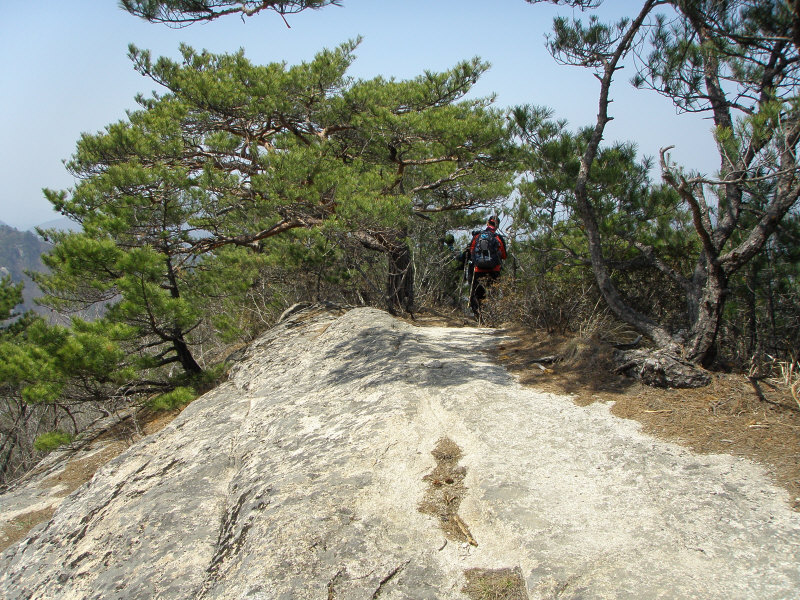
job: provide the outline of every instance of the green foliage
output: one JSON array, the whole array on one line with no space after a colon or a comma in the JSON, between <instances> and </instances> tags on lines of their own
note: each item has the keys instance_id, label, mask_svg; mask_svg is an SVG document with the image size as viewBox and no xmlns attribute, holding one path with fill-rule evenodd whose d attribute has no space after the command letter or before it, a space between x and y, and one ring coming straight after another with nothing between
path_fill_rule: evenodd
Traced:
<instances>
[{"instance_id":1,"label":"green foliage","mask_svg":"<svg viewBox=\"0 0 800 600\"><path fill-rule=\"evenodd\" d=\"M522 143L523 159L526 175L519 185L520 194L515 206L515 229L534 247L551 255L556 262L545 266L546 270L562 261L588 264L588 249L583 235L581 218L576 211L573 186L590 133L587 129L574 134L566 130L566 123L551 120L549 111L541 108L522 106L513 111L515 131ZM616 144L609 147L601 148L591 169L589 196L603 236L603 253L609 261L619 263L633 259L640 253L635 244L642 244L660 249L678 263L697 245L688 212L681 204L677 194L668 187L651 185L648 174L651 164L648 160L640 161L632 144ZM675 264L675 268L690 269L691 265Z\"/></svg>"},{"instance_id":2,"label":"green foliage","mask_svg":"<svg viewBox=\"0 0 800 600\"><path fill-rule=\"evenodd\" d=\"M584 221L576 206L574 184L591 131L586 129L571 133L564 122L553 120L549 110L539 107L521 106L511 112L514 131L521 143L521 163L525 170L518 186L519 194L514 204L515 253L518 269L515 295L523 288L529 296L516 299L521 318L536 326L559 330L577 328L595 313L599 294L593 283L589 246L584 231ZM616 144L600 148L591 169L587 192L602 238L601 247L603 258L617 285L631 305L675 326L686 326L682 290L653 265L651 257L657 254L662 265L690 278L699 245L690 214L675 191L667 186L652 184L649 179L650 161L638 159L633 144Z\"/></svg>"},{"instance_id":3,"label":"green foliage","mask_svg":"<svg viewBox=\"0 0 800 600\"><path fill-rule=\"evenodd\" d=\"M179 387L171 391L160 395L147 402L147 407L154 411L169 411L184 407L194 400L198 396L194 389L186 387Z\"/></svg>"},{"instance_id":4,"label":"green foliage","mask_svg":"<svg viewBox=\"0 0 800 600\"><path fill-rule=\"evenodd\" d=\"M264 10L272 10L281 15L293 14L308 9L318 9L329 5L340 6L340 0L204 0L200 3L196 0L120 0L120 7L132 14L154 23L163 23L176 27L186 26L193 23L209 21L232 14L239 14L243 17L252 16Z\"/></svg>"},{"instance_id":5,"label":"green foliage","mask_svg":"<svg viewBox=\"0 0 800 600\"><path fill-rule=\"evenodd\" d=\"M89 322L75 318L69 328L48 324L44 318L28 311L0 331L0 438L3 450L0 454L0 482L4 483L39 460L36 451L47 451L71 439L65 430L77 433L87 420L99 416L98 405L114 397L135 392L136 385L132 381L137 374L132 359L118 344L127 335L124 326L101 320ZM47 429L59 429L56 433L43 436L33 444L34 437Z\"/></svg>"},{"instance_id":6,"label":"green foliage","mask_svg":"<svg viewBox=\"0 0 800 600\"><path fill-rule=\"evenodd\" d=\"M8 319L12 316L14 308L22 302L22 283L13 285L10 276L0 277L0 321Z\"/></svg>"},{"instance_id":7,"label":"green foliage","mask_svg":"<svg viewBox=\"0 0 800 600\"><path fill-rule=\"evenodd\" d=\"M46 191L55 208L82 225L82 233L51 233L56 248L44 259L51 273L37 277L48 305L63 310L99 309L107 326L119 326L120 340L139 361L140 368L157 369L178 362L185 373L196 374L202 370L192 350L207 332L227 341L249 334L252 323L240 316L267 271L314 275L318 294L324 285L347 281L354 273L343 262L348 238L376 250L396 254L403 245L413 213L464 208L498 198L507 191L511 171L503 166L510 149L502 115L489 107L489 100L462 100L488 66L474 58L442 73L427 73L413 80L352 80L345 75L358 42L322 51L308 63L254 65L240 52L223 56L181 47L183 60L152 59L149 52L130 47L135 68L167 89L167 93L138 99L142 108L98 134L82 136L68 167L80 182L71 193ZM277 305L287 297L277 289L264 302Z\"/></svg>"},{"instance_id":8,"label":"green foliage","mask_svg":"<svg viewBox=\"0 0 800 600\"><path fill-rule=\"evenodd\" d=\"M226 378L229 365L225 363L219 363L206 369L200 374L194 377L191 381L194 389L201 393L214 387Z\"/></svg>"},{"instance_id":9,"label":"green foliage","mask_svg":"<svg viewBox=\"0 0 800 600\"><path fill-rule=\"evenodd\" d=\"M50 403L60 399L87 400L95 397L99 400L106 396L102 391L103 386L120 386L134 376L134 370L118 343L125 335L124 327L103 321L89 322L74 318L71 328L49 325L41 318L32 318L0 337L0 383L13 388L20 397L29 403Z\"/></svg>"},{"instance_id":10,"label":"green foliage","mask_svg":"<svg viewBox=\"0 0 800 600\"><path fill-rule=\"evenodd\" d=\"M74 436L60 430L56 430L42 434L35 439L34 447L38 452L48 453L62 446L70 443L74 438Z\"/></svg>"},{"instance_id":11,"label":"green foliage","mask_svg":"<svg viewBox=\"0 0 800 600\"><path fill-rule=\"evenodd\" d=\"M615 51L620 38L624 33L630 22L626 18L614 25L608 25L600 22L596 16L591 15L586 26L580 20L555 17L553 24L553 33L548 39L548 47L552 55L561 63L601 69L608 61Z\"/></svg>"}]
</instances>

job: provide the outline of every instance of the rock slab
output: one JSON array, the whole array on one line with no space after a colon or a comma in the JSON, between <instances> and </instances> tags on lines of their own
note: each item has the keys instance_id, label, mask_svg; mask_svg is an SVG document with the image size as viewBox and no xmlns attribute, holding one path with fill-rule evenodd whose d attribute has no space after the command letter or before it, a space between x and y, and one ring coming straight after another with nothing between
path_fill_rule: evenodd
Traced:
<instances>
[{"instance_id":1,"label":"rock slab","mask_svg":"<svg viewBox=\"0 0 800 600\"><path fill-rule=\"evenodd\" d=\"M521 574L530 598L623 598L786 599L800 595L800 517L789 508L787 494L772 484L757 464L727 456L701 456L642 434L635 423L614 418L603 404L579 408L569 399L524 388L483 352L497 341L490 330L413 327L374 309L354 309L341 317L304 310L256 341L225 383L194 402L165 429L131 447L63 501L51 520L0 556L0 597L11 600L58 599L464 599L465 572L476 569L511 569ZM435 462L431 452L444 436L462 448L466 491L459 510L478 546L448 541L436 519L417 510Z\"/></svg>"}]
</instances>

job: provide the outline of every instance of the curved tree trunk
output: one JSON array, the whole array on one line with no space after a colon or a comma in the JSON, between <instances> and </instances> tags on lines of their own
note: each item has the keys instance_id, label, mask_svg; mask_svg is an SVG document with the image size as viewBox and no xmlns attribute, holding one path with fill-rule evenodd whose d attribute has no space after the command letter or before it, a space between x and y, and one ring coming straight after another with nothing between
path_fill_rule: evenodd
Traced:
<instances>
[{"instance_id":1,"label":"curved tree trunk","mask_svg":"<svg viewBox=\"0 0 800 600\"><path fill-rule=\"evenodd\" d=\"M591 169L597 155L606 124L612 119L608 116L609 94L612 79L620 61L628 52L638 32L647 16L657 3L655 0L647 0L636 19L632 21L624 35L622 36L614 53L604 64L596 124L581 161L580 168L575 187L575 198L578 211L584 226L589 248L592 269L599 289L606 303L616 316L653 340L659 347L675 351L678 347L668 330L645 315L638 312L622 298L613 281L602 252L602 242L595 212L590 200L588 189Z\"/></svg>"},{"instance_id":2,"label":"curved tree trunk","mask_svg":"<svg viewBox=\"0 0 800 600\"><path fill-rule=\"evenodd\" d=\"M188 345L181 335L175 339L173 339L172 344L177 356L179 362L186 373L191 374L197 374L202 373L203 370L194 358Z\"/></svg>"},{"instance_id":3,"label":"curved tree trunk","mask_svg":"<svg viewBox=\"0 0 800 600\"><path fill-rule=\"evenodd\" d=\"M717 355L717 336L721 322L726 298L727 286L727 279L721 271L713 276L709 276L703 289L702 295L697 307L698 311L697 316L693 323L686 349L686 355L689 360L707 367L712 364Z\"/></svg>"}]
</instances>

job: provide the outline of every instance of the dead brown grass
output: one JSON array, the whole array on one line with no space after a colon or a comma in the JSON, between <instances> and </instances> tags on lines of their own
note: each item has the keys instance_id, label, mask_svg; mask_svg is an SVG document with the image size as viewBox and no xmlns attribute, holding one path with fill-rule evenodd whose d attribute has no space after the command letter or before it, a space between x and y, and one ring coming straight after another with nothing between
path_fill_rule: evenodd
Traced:
<instances>
[{"instance_id":1,"label":"dead brown grass","mask_svg":"<svg viewBox=\"0 0 800 600\"><path fill-rule=\"evenodd\" d=\"M49 507L47 508L23 514L0 526L0 552L26 537L28 533L32 528L41 523L49 520L53 515L55 511L55 507Z\"/></svg>"},{"instance_id":2,"label":"dead brown grass","mask_svg":"<svg viewBox=\"0 0 800 600\"><path fill-rule=\"evenodd\" d=\"M596 340L561 337L514 327L500 332L510 336L512 341L498 346L495 352L500 362L518 375L522 383L550 392L573 394L577 404L586 405L595 402L614 402L612 414L640 422L647 433L683 444L700 453L725 453L755 460L764 465L777 483L789 491L794 509L800 511L800 413L788 390L762 385L763 399L759 397L748 379L743 374L713 373L713 382L704 388L681 390L653 388L614 373L611 347ZM545 356L559 356L557 363L541 364L532 361Z\"/></svg>"},{"instance_id":3,"label":"dead brown grass","mask_svg":"<svg viewBox=\"0 0 800 600\"><path fill-rule=\"evenodd\" d=\"M485 569L475 568L465 571L466 583L462 590L471 600L528 600L525 582L520 567L513 569L508 568L500 569Z\"/></svg>"},{"instance_id":4,"label":"dead brown grass","mask_svg":"<svg viewBox=\"0 0 800 600\"><path fill-rule=\"evenodd\" d=\"M437 518L447 540L477 545L466 524L458 514L460 504L466 492L466 488L463 483L466 473L464 467L459 466L458 462L462 455L460 447L451 439L444 437L439 440L435 449L431 452L436 461L436 465L430 474L422 479L429 482L428 488L418 507L419 511Z\"/></svg>"},{"instance_id":5,"label":"dead brown grass","mask_svg":"<svg viewBox=\"0 0 800 600\"><path fill-rule=\"evenodd\" d=\"M90 479L99 468L120 454L128 447L128 443L118 440L107 442L102 450L96 452L87 457L71 459L66 465L63 471L47 478L41 483L41 487L49 487L64 486L64 489L58 491L58 496L67 496Z\"/></svg>"}]
</instances>

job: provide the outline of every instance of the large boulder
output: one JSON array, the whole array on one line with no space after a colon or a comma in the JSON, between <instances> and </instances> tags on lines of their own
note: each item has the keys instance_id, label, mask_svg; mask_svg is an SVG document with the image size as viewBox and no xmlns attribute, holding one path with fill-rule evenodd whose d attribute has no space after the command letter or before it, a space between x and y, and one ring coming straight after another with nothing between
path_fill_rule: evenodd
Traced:
<instances>
[{"instance_id":1,"label":"large boulder","mask_svg":"<svg viewBox=\"0 0 800 600\"><path fill-rule=\"evenodd\" d=\"M357 309L339 317L307 310L293 315L251 346L225 383L194 402L166 428L132 446L64 500L51 519L0 556L0 597L8 599L265 599L476 598L491 585L506 591L498 598L789 598L800 589L798 546L800 519L788 506L786 493L771 484L760 466L728 456L697 456L683 448L643 435L635 423L612 417L604 404L578 408L570 399L525 389L483 352L495 342L491 330L412 327L374 309Z\"/></svg>"}]
</instances>

